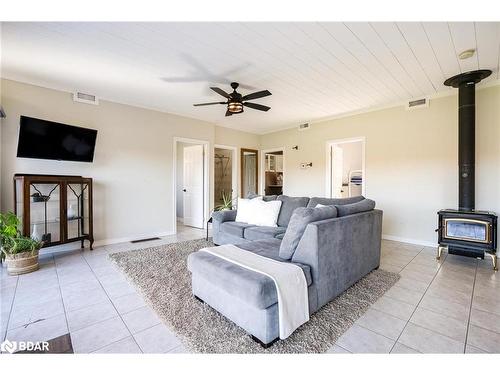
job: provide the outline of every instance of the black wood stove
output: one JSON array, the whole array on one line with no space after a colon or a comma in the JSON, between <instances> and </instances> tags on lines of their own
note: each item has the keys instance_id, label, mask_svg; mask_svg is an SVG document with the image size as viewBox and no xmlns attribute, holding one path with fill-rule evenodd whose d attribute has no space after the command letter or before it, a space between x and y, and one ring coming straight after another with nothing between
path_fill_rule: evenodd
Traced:
<instances>
[{"instance_id":1,"label":"black wood stove","mask_svg":"<svg viewBox=\"0 0 500 375\"><path fill-rule=\"evenodd\" d=\"M449 209L438 211L438 253L437 258L439 259L443 249L447 249L449 254L453 254L484 259L485 255L490 256L492 260L494 271L498 270L496 253L497 243L497 216L494 212L475 211L475 85L492 73L490 70L478 70L457 75L446 80L444 84L459 89L459 148L458 152L459 166L459 206L457 210Z\"/></svg>"}]
</instances>

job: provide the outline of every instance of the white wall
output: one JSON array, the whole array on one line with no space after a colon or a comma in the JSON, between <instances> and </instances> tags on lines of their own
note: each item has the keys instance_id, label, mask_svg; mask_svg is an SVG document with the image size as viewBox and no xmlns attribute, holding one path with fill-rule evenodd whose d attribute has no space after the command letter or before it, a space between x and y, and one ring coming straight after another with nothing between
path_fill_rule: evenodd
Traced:
<instances>
[{"instance_id":1,"label":"white wall","mask_svg":"<svg viewBox=\"0 0 500 375\"><path fill-rule=\"evenodd\" d=\"M172 178L173 137L195 138L209 141L212 147L216 140L216 126L210 123L169 114L105 101L96 106L73 102L72 94L8 80L2 80L1 103L7 113L7 118L2 121L1 134L1 181L0 204L2 211L13 210L12 176L16 173L57 174L81 175L94 178L94 233L96 240L107 241L167 233L173 230L172 216L173 204ZM64 162L17 158L16 153L20 114L99 130L98 131L94 163ZM254 145L256 136L249 136L246 132L231 131L232 137L228 141L235 140L250 147ZM211 197L213 190L213 162L210 167Z\"/></svg>"},{"instance_id":2,"label":"white wall","mask_svg":"<svg viewBox=\"0 0 500 375\"><path fill-rule=\"evenodd\" d=\"M366 136L366 196L376 200L378 208L384 210L383 234L423 243L435 243L437 239L434 230L437 224L436 212L441 208L458 207L458 174L457 170L458 118L457 94L447 97L431 100L429 108L410 111L405 110L402 106L314 124L308 130L300 132L295 129L286 130L265 135L261 138L261 149L285 146L286 171L284 193L289 195L324 196L326 183L326 141L347 138ZM478 89L476 96L476 208L500 212L500 86ZM313 162L313 168L300 169L300 162ZM293 145L299 145L299 151L292 150Z\"/></svg>"}]
</instances>

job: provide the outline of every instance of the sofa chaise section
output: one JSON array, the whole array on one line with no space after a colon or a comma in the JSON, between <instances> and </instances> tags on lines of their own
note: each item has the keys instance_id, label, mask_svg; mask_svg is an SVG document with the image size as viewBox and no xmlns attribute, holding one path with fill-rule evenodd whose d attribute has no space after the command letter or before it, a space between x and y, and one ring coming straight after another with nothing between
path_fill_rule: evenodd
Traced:
<instances>
[{"instance_id":1,"label":"sofa chaise section","mask_svg":"<svg viewBox=\"0 0 500 375\"><path fill-rule=\"evenodd\" d=\"M205 252L192 253L188 258L188 268L192 274L192 288L193 294L227 317L262 342L266 344L272 342L279 336L278 303L277 292L273 280L262 274L246 269ZM253 241L238 245L238 247L275 260L287 262L279 258L280 241L276 239L264 239L266 240ZM305 276L310 294L316 295L312 285L311 268L307 265L295 263L301 268ZM310 312L316 307L310 301Z\"/></svg>"}]
</instances>

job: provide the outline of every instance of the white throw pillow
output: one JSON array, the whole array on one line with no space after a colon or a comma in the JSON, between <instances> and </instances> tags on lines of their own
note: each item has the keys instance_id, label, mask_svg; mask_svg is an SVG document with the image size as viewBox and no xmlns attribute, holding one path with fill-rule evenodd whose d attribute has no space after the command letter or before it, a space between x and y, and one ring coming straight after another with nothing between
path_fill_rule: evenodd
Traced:
<instances>
[{"instance_id":1,"label":"white throw pillow","mask_svg":"<svg viewBox=\"0 0 500 375\"><path fill-rule=\"evenodd\" d=\"M235 221L238 222L248 223L248 219L252 216L253 216L252 211L253 207L251 202L262 201L262 196L259 196L254 198L249 199L239 198L237 200L237 215Z\"/></svg>"},{"instance_id":2,"label":"white throw pillow","mask_svg":"<svg viewBox=\"0 0 500 375\"><path fill-rule=\"evenodd\" d=\"M252 202L252 215L246 223L260 226L277 227L277 222L281 207L282 201L277 200L271 201L267 201L259 200L261 201Z\"/></svg>"},{"instance_id":3,"label":"white throw pillow","mask_svg":"<svg viewBox=\"0 0 500 375\"><path fill-rule=\"evenodd\" d=\"M266 202L262 200L262 197L258 197L253 199L238 199L238 203L236 221L261 226L266 226L277 227L277 222L282 202L280 201L272 201Z\"/></svg>"}]
</instances>

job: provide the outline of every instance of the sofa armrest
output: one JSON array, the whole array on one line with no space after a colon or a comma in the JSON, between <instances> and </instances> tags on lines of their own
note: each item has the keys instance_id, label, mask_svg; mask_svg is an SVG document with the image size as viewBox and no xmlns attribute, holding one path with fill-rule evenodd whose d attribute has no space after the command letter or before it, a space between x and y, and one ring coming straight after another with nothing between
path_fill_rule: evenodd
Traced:
<instances>
[{"instance_id":1,"label":"sofa armrest","mask_svg":"<svg viewBox=\"0 0 500 375\"><path fill-rule=\"evenodd\" d=\"M214 211L212 214L212 231L214 243L221 244L216 241L219 241L219 235L221 232L220 228L222 223L229 221L235 221L237 212L236 210L227 210L223 211Z\"/></svg>"},{"instance_id":2,"label":"sofa armrest","mask_svg":"<svg viewBox=\"0 0 500 375\"><path fill-rule=\"evenodd\" d=\"M214 211L212 214L213 222L216 223L214 222L222 223L228 221L235 221L237 212L237 210L226 210L224 211Z\"/></svg>"},{"instance_id":3,"label":"sofa armrest","mask_svg":"<svg viewBox=\"0 0 500 375\"><path fill-rule=\"evenodd\" d=\"M383 214L381 210L370 211L316 222L308 224L293 256L292 261L310 266L313 280L318 296L319 307L330 301L371 271L379 266L380 258L382 227L382 218Z\"/></svg>"}]
</instances>

